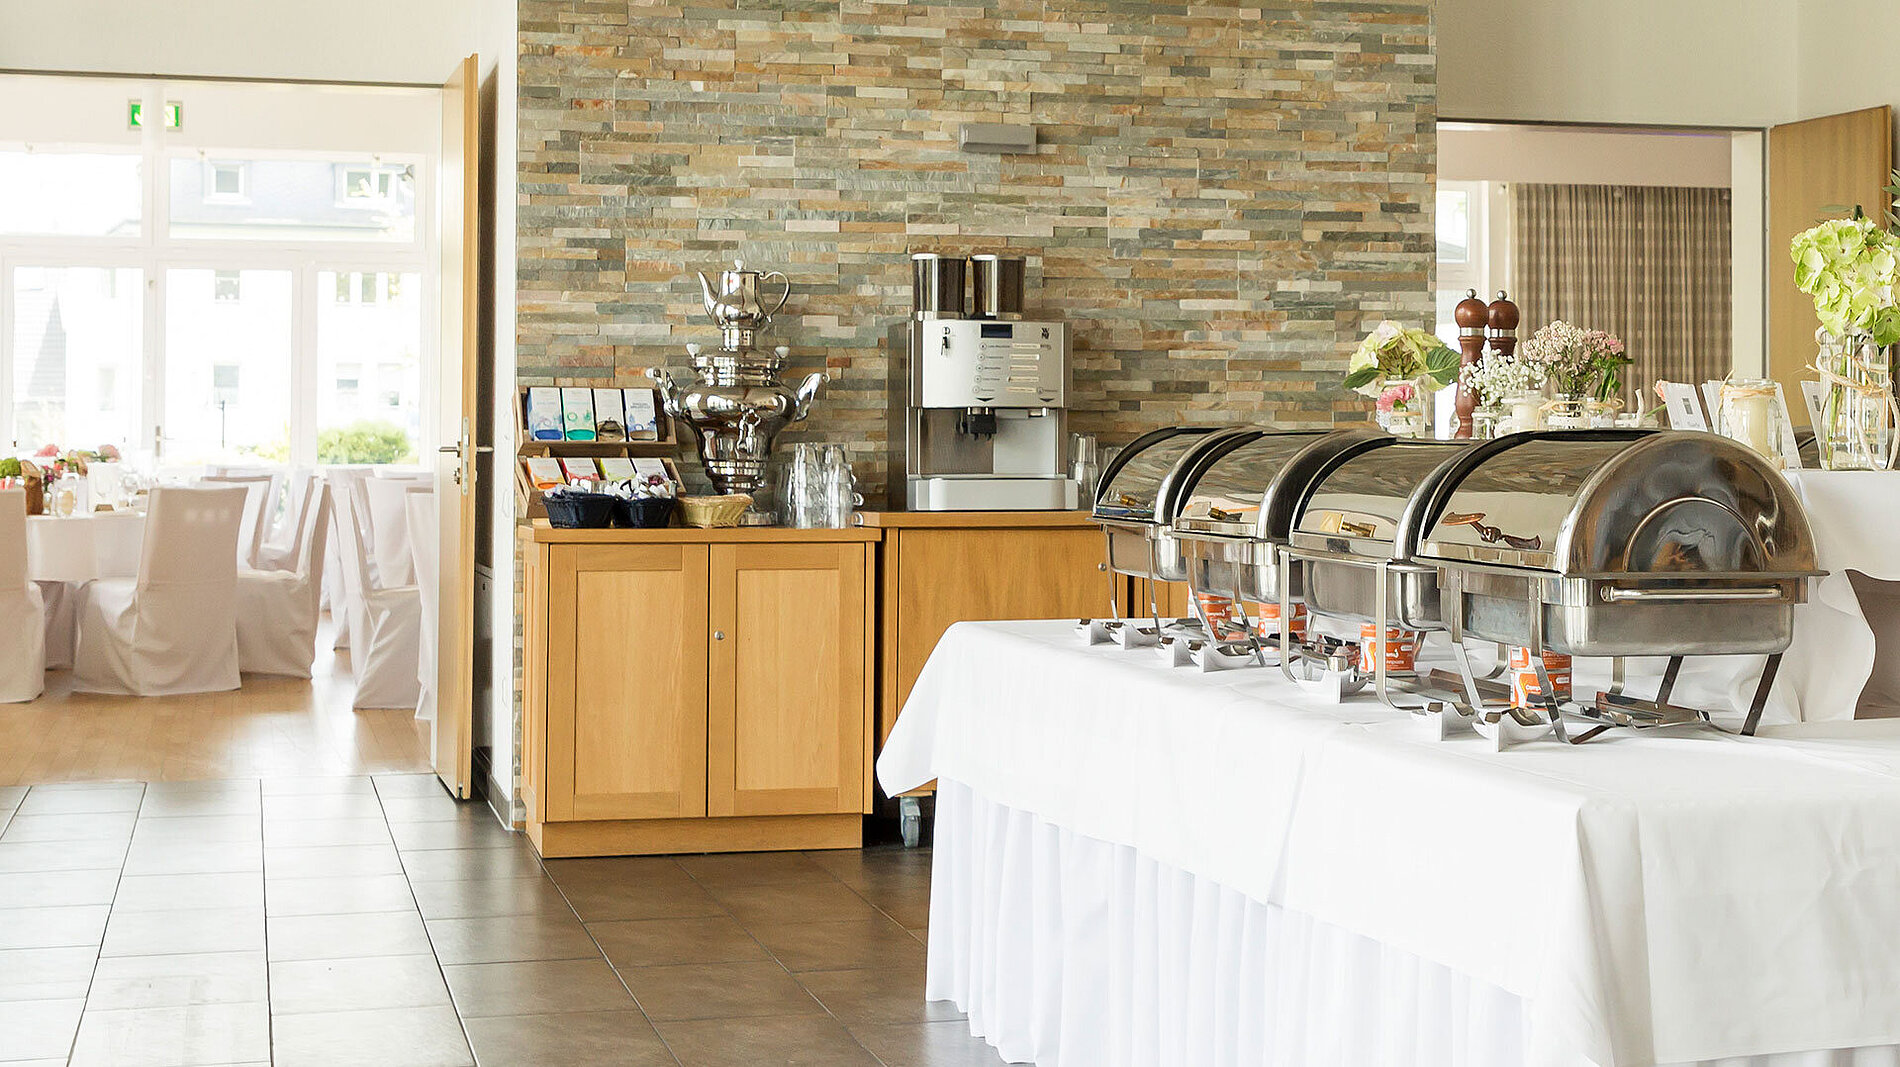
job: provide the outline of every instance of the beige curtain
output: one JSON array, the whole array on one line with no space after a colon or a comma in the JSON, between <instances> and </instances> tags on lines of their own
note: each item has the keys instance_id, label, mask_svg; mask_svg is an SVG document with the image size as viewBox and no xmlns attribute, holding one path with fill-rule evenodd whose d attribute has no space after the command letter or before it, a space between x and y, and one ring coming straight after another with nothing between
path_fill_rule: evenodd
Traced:
<instances>
[{"instance_id":1,"label":"beige curtain","mask_svg":"<svg viewBox=\"0 0 1900 1067\"><path fill-rule=\"evenodd\" d=\"M1587 329L1602 329L1622 337L1635 363L1624 371L1624 402L1636 406L1635 391L1661 379L1698 383L1726 376L1731 366L1731 231L1729 189L1519 183L1511 190L1514 228L1513 296L1522 311L1521 338L1553 319L1563 319ZM1650 392L1637 409L1656 406Z\"/></svg>"}]
</instances>

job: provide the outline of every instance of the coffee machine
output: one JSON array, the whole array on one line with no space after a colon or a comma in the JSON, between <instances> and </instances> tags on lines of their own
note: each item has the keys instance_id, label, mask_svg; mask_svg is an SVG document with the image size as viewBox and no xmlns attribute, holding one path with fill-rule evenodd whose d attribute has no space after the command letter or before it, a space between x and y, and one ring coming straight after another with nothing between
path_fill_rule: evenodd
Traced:
<instances>
[{"instance_id":1,"label":"coffee machine","mask_svg":"<svg viewBox=\"0 0 1900 1067\"><path fill-rule=\"evenodd\" d=\"M1070 385L1068 333L1061 322L1022 320L1024 261L990 254L960 258L920 252L912 257L914 310L909 320L890 329L892 472L903 471L902 481L892 478L892 506L925 511L990 510L1064 510L1078 507L1078 483L1067 473L1066 407ZM966 288L966 265L975 285Z\"/></svg>"}]
</instances>

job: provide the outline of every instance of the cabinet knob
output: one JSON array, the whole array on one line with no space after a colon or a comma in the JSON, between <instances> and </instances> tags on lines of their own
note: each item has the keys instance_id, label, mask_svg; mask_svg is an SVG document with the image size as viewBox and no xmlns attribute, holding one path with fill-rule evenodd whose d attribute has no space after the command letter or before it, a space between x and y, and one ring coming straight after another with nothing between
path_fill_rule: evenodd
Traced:
<instances>
[{"instance_id":1,"label":"cabinet knob","mask_svg":"<svg viewBox=\"0 0 1900 1067\"><path fill-rule=\"evenodd\" d=\"M725 639L725 633L720 630L716 630L713 635L714 639L722 641Z\"/></svg>"},{"instance_id":2,"label":"cabinet knob","mask_svg":"<svg viewBox=\"0 0 1900 1067\"><path fill-rule=\"evenodd\" d=\"M1108 570L1108 567L1106 563L1097 563L1098 571L1104 572Z\"/></svg>"}]
</instances>

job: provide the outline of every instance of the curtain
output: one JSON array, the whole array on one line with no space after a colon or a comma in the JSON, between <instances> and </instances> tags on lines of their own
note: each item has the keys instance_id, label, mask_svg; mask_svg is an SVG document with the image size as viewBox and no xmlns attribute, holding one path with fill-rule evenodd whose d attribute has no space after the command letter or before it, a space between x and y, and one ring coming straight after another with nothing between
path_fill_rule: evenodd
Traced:
<instances>
[{"instance_id":1,"label":"curtain","mask_svg":"<svg viewBox=\"0 0 1900 1067\"><path fill-rule=\"evenodd\" d=\"M1603 329L1623 339L1635 364L1625 370L1623 400L1636 411L1656 406L1651 392L1638 400L1634 394L1659 379L1697 383L1727 376L1731 366L1731 219L1729 190L1712 188L1541 184L1517 183L1512 190L1515 298L1522 312L1521 338L1554 319L1563 319L1587 329Z\"/></svg>"}]
</instances>

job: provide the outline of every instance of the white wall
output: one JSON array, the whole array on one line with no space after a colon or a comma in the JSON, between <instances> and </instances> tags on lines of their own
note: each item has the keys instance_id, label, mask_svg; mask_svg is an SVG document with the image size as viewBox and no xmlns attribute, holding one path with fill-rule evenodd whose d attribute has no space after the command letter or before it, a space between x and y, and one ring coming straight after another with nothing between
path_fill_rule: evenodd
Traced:
<instances>
[{"instance_id":1,"label":"white wall","mask_svg":"<svg viewBox=\"0 0 1900 1067\"><path fill-rule=\"evenodd\" d=\"M0 4L0 69L55 71L440 84L469 50L473 25L467 0L43 0L6 0Z\"/></svg>"},{"instance_id":2,"label":"white wall","mask_svg":"<svg viewBox=\"0 0 1900 1067\"><path fill-rule=\"evenodd\" d=\"M1726 187L1731 183L1731 147L1728 133L1595 129L1565 127L1452 123L1438 124L1439 179L1538 183Z\"/></svg>"},{"instance_id":3,"label":"white wall","mask_svg":"<svg viewBox=\"0 0 1900 1067\"><path fill-rule=\"evenodd\" d=\"M1796 118L1810 118L1888 104L1900 115L1900 66L1881 53L1900 36L1900 4L1892 0L1828 0L1826 4L1803 3L1798 30Z\"/></svg>"},{"instance_id":4,"label":"white wall","mask_svg":"<svg viewBox=\"0 0 1900 1067\"><path fill-rule=\"evenodd\" d=\"M1438 0L1436 8L1440 116L1451 119L1740 126L1758 126L1795 118L1796 10L1859 8L1871 14L1859 20L1856 40L1884 40L1864 31L1875 9L1892 23L1894 0L1851 0L1797 3L1792 0ZM1876 48L1864 54L1863 67L1880 66Z\"/></svg>"}]
</instances>

